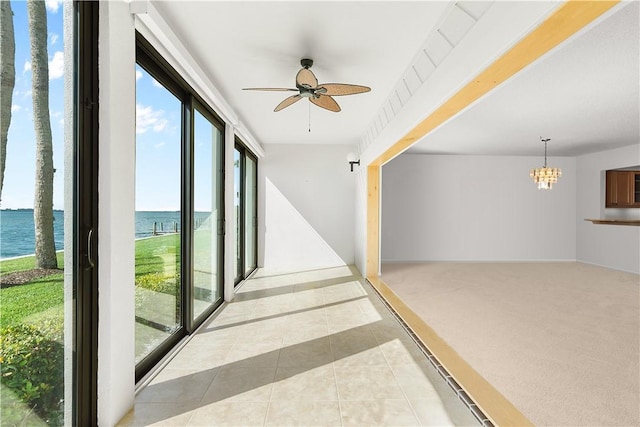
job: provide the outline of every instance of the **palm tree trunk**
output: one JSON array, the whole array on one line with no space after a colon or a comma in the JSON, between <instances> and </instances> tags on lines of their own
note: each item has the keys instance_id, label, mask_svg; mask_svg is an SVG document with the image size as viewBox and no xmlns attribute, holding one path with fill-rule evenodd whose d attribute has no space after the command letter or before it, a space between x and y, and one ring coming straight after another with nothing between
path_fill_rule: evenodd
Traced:
<instances>
[{"instance_id":1,"label":"palm tree trunk","mask_svg":"<svg viewBox=\"0 0 640 427\"><path fill-rule=\"evenodd\" d=\"M54 174L52 140L49 111L49 79L47 41L48 36L46 10L44 1L38 0L27 0L27 8L31 50L32 68L32 97L36 144L36 172L34 210L36 267L41 268L57 268L57 264L53 226L53 178Z\"/></svg>"},{"instance_id":2,"label":"palm tree trunk","mask_svg":"<svg viewBox=\"0 0 640 427\"><path fill-rule=\"evenodd\" d=\"M6 150L8 130L11 120L11 115L12 97L15 84L15 44L13 20L13 14L10 1L0 1L0 201L2 193L6 160Z\"/></svg>"}]
</instances>

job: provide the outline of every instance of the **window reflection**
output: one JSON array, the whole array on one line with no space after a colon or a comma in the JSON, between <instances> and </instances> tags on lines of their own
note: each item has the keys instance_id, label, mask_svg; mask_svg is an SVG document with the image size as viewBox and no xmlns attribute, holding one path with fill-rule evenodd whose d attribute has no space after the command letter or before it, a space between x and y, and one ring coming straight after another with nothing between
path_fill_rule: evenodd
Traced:
<instances>
[{"instance_id":1,"label":"window reflection","mask_svg":"<svg viewBox=\"0 0 640 427\"><path fill-rule=\"evenodd\" d=\"M194 117L194 206L193 229L193 263L194 267L192 295L193 299L193 318L195 319L211 306L222 298L222 269L221 257L222 239L218 232L223 217L221 207L222 203L221 190L222 177L221 170L222 132L196 109Z\"/></svg>"},{"instance_id":2,"label":"window reflection","mask_svg":"<svg viewBox=\"0 0 640 427\"><path fill-rule=\"evenodd\" d=\"M170 92L141 67L137 67L136 118L136 189L135 193L136 219L135 269L136 363L148 355L177 330L181 327L180 249L181 245L181 138L180 134L181 124L181 101Z\"/></svg>"}]
</instances>

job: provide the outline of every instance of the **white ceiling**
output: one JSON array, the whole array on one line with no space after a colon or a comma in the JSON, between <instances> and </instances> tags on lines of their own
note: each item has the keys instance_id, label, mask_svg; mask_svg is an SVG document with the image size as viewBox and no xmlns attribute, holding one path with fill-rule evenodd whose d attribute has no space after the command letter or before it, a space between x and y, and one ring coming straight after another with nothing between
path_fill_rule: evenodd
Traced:
<instances>
[{"instance_id":1,"label":"white ceiling","mask_svg":"<svg viewBox=\"0 0 640 427\"><path fill-rule=\"evenodd\" d=\"M451 4L447 2L341 2L273 1L251 2L240 1L226 2L159 1L154 4L203 69L208 72L221 94L236 111L240 119L261 143L319 143L357 144L364 130L383 103L432 28ZM315 60L312 69L320 83L348 83L369 86L373 91L364 94L335 97L343 111L335 113L321 109L303 100L277 113L272 112L277 104L291 94L284 92L265 92L243 91L246 87L295 87L295 77L304 56ZM309 111L312 131L308 133Z\"/></svg>"},{"instance_id":2,"label":"white ceiling","mask_svg":"<svg viewBox=\"0 0 640 427\"><path fill-rule=\"evenodd\" d=\"M476 154L501 155L542 155L544 149L539 137L550 138L549 155L572 156L640 143L639 76L639 3L635 1L620 9L610 17L546 55L450 121L428 135L410 149L410 153Z\"/></svg>"},{"instance_id":3,"label":"white ceiling","mask_svg":"<svg viewBox=\"0 0 640 427\"><path fill-rule=\"evenodd\" d=\"M249 130L262 144L285 143L357 144L428 37L450 10L454 3L442 1L381 1L367 2L320 1L253 1L159 1L153 3ZM639 143L639 86L638 5L636 1L619 9L610 17L539 60L415 145L409 152L422 153L541 155L540 137L551 138L550 155L573 155ZM295 87L295 75L304 56L314 59L313 71L321 82L336 82L366 85L373 89L369 93L335 98L343 109L339 114L325 111L303 100L276 114L272 110L289 93L242 91L243 87ZM308 133L309 111L312 129Z\"/></svg>"}]
</instances>

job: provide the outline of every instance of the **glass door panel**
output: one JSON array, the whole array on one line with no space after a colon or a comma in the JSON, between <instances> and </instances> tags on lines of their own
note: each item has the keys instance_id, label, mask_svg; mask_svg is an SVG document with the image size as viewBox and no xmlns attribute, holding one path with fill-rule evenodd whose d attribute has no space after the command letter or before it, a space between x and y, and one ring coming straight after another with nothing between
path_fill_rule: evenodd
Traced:
<instances>
[{"instance_id":1,"label":"glass door panel","mask_svg":"<svg viewBox=\"0 0 640 427\"><path fill-rule=\"evenodd\" d=\"M136 188L135 195L136 213L135 275L136 351L135 358L136 364L149 355L181 327L181 121L182 102L177 98L142 67L138 66L136 92Z\"/></svg>"},{"instance_id":2,"label":"glass door panel","mask_svg":"<svg viewBox=\"0 0 640 427\"><path fill-rule=\"evenodd\" d=\"M79 255L80 223L92 227L94 223L79 215L87 212L78 206L79 186L75 175L86 176L87 164L76 167L75 158L88 151L89 141L81 140L84 128L92 126L75 101L79 95L88 96L84 89L80 93L79 82L90 81L88 66L79 67L92 50L87 45L85 50L79 49L78 27L81 19L95 18L96 10L83 9L73 2L60 3L0 1L0 26L2 33L0 44L0 112L2 117L0 124L2 169L0 174L0 242L0 421L1 425L56 426L80 424L79 413L91 405L92 391L87 389L88 397L76 398L77 383L91 382L92 371L78 369L78 359L90 358L93 347L77 346L78 319L84 315L91 300L79 285L96 286L80 270L96 272L84 264L85 258ZM84 324L83 338L87 343L95 332L90 324Z\"/></svg>"},{"instance_id":3,"label":"glass door panel","mask_svg":"<svg viewBox=\"0 0 640 427\"><path fill-rule=\"evenodd\" d=\"M222 192L222 132L207 119L197 108L194 115L194 194L193 198L194 208L192 221L193 227L193 276L191 293L193 306L193 320L198 317L222 299L222 242Z\"/></svg>"},{"instance_id":4,"label":"glass door panel","mask_svg":"<svg viewBox=\"0 0 640 427\"><path fill-rule=\"evenodd\" d=\"M257 232L256 228L257 224L256 197L257 197L256 190L257 181L256 170L256 162L251 156L246 156L245 160L244 207L244 231L245 235L244 244L244 272L245 277L253 271L256 267L256 242Z\"/></svg>"},{"instance_id":5,"label":"glass door panel","mask_svg":"<svg viewBox=\"0 0 640 427\"><path fill-rule=\"evenodd\" d=\"M236 142L234 154L234 202L235 236L235 257L234 261L235 281L236 285L249 275L257 266L257 160L241 143Z\"/></svg>"},{"instance_id":6,"label":"glass door panel","mask_svg":"<svg viewBox=\"0 0 640 427\"><path fill-rule=\"evenodd\" d=\"M242 156L237 146L234 150L234 222L235 254L234 261L235 283L237 283L242 279L244 270L242 261L243 247L243 238L241 218L242 219L240 199L242 175L241 177L241 166Z\"/></svg>"}]
</instances>

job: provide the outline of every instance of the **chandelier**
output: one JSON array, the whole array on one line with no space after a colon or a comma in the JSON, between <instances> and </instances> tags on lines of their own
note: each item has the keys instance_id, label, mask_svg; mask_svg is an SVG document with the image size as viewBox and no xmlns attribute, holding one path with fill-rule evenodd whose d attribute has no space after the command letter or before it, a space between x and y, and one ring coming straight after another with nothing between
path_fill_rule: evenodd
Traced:
<instances>
[{"instance_id":1,"label":"chandelier","mask_svg":"<svg viewBox=\"0 0 640 427\"><path fill-rule=\"evenodd\" d=\"M555 168L547 167L547 144L551 139L544 139L543 140L541 136L541 141L545 143L544 166L541 168L537 168L531 169L530 173L530 177L537 183L538 189L552 189L553 184L557 183L558 179L562 174L560 168Z\"/></svg>"}]
</instances>

